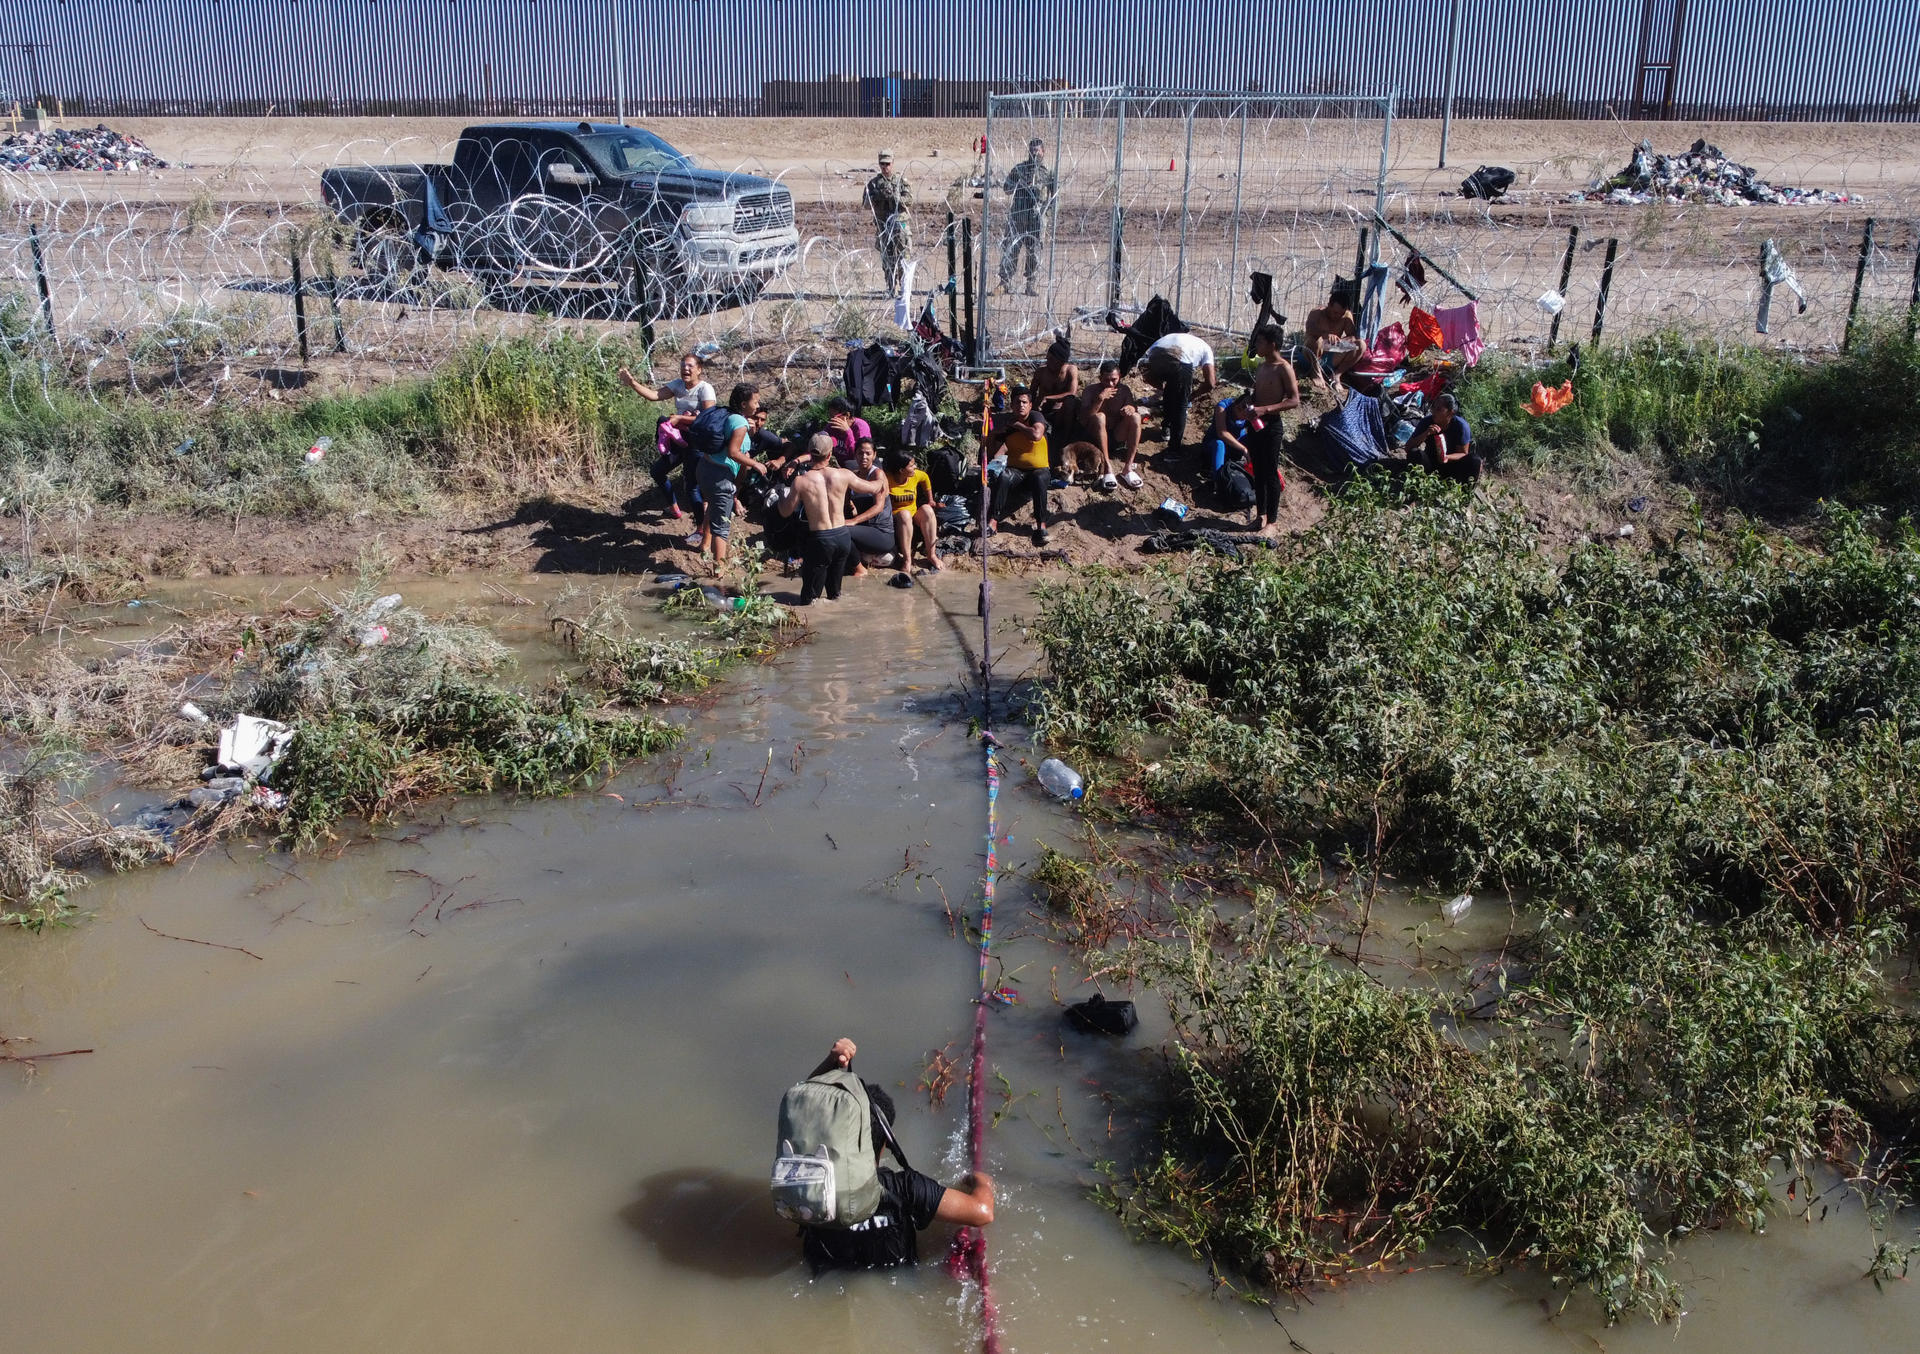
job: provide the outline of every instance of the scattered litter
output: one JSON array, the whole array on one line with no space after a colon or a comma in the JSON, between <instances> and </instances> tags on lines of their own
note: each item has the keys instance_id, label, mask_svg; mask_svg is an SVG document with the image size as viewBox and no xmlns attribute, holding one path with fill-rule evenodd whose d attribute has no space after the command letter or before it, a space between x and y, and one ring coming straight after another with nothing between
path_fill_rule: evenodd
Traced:
<instances>
[{"instance_id":1,"label":"scattered litter","mask_svg":"<svg viewBox=\"0 0 1920 1354\"><path fill-rule=\"evenodd\" d=\"M1539 382L1534 383L1531 397L1524 406L1529 413L1537 417L1555 413L1571 404L1575 398L1570 378L1558 387L1550 388Z\"/></svg>"},{"instance_id":2,"label":"scattered litter","mask_svg":"<svg viewBox=\"0 0 1920 1354\"><path fill-rule=\"evenodd\" d=\"M1442 906L1442 914L1449 925L1456 925L1469 913L1474 901L1471 894L1464 893L1453 898Z\"/></svg>"},{"instance_id":3,"label":"scattered litter","mask_svg":"<svg viewBox=\"0 0 1920 1354\"><path fill-rule=\"evenodd\" d=\"M1798 314L1804 314L1808 308L1806 293L1772 238L1763 241L1761 266L1762 276L1762 291L1756 325L1757 332L1763 335L1769 333L1771 304L1774 288L1783 285L1793 292L1798 302Z\"/></svg>"},{"instance_id":4,"label":"scattered litter","mask_svg":"<svg viewBox=\"0 0 1920 1354\"><path fill-rule=\"evenodd\" d=\"M1163 526L1177 528L1184 524L1190 512L1189 506L1170 497L1162 502L1151 514L1152 518Z\"/></svg>"},{"instance_id":5,"label":"scattered litter","mask_svg":"<svg viewBox=\"0 0 1920 1354\"><path fill-rule=\"evenodd\" d=\"M1012 987L1001 986L988 995L994 1003L1011 1006L1019 1004L1021 999L1018 991Z\"/></svg>"},{"instance_id":6,"label":"scattered litter","mask_svg":"<svg viewBox=\"0 0 1920 1354\"><path fill-rule=\"evenodd\" d=\"M249 796L251 801L263 808L276 811L284 808L287 802L287 795L264 786L254 785Z\"/></svg>"},{"instance_id":7,"label":"scattered litter","mask_svg":"<svg viewBox=\"0 0 1920 1354\"><path fill-rule=\"evenodd\" d=\"M1481 165L1461 183L1460 195L1465 198L1485 200L1501 200L1517 178L1515 172L1505 167Z\"/></svg>"},{"instance_id":8,"label":"scattered litter","mask_svg":"<svg viewBox=\"0 0 1920 1354\"><path fill-rule=\"evenodd\" d=\"M1110 1001L1102 995L1097 994L1087 999L1068 1006L1063 1017L1075 1028L1084 1032L1123 1036L1136 1027L1138 1021L1134 1003L1129 1000Z\"/></svg>"},{"instance_id":9,"label":"scattered litter","mask_svg":"<svg viewBox=\"0 0 1920 1354\"><path fill-rule=\"evenodd\" d=\"M653 580L656 585L676 589L688 583L690 579L686 573L657 573Z\"/></svg>"},{"instance_id":10,"label":"scattered litter","mask_svg":"<svg viewBox=\"0 0 1920 1354\"><path fill-rule=\"evenodd\" d=\"M1649 499L1644 496L1637 496L1629 500L1628 505L1629 511L1637 514L1644 513L1649 505Z\"/></svg>"},{"instance_id":11,"label":"scattered litter","mask_svg":"<svg viewBox=\"0 0 1920 1354\"><path fill-rule=\"evenodd\" d=\"M191 701L183 703L180 707L180 713L194 722L205 724L211 723L211 718L199 707Z\"/></svg>"},{"instance_id":12,"label":"scattered litter","mask_svg":"<svg viewBox=\"0 0 1920 1354\"><path fill-rule=\"evenodd\" d=\"M245 715L237 717L234 723L221 731L217 759L218 766L239 771L250 779L256 779L281 759L291 742L294 732L286 723Z\"/></svg>"},{"instance_id":13,"label":"scattered litter","mask_svg":"<svg viewBox=\"0 0 1920 1354\"><path fill-rule=\"evenodd\" d=\"M364 628L358 633L358 641L361 647L375 647L385 643L391 635L387 626L375 624Z\"/></svg>"},{"instance_id":14,"label":"scattered litter","mask_svg":"<svg viewBox=\"0 0 1920 1354\"><path fill-rule=\"evenodd\" d=\"M1630 538L1635 535L1636 528L1631 524L1622 524L1615 533L1618 538Z\"/></svg>"},{"instance_id":15,"label":"scattered litter","mask_svg":"<svg viewBox=\"0 0 1920 1354\"><path fill-rule=\"evenodd\" d=\"M1050 757L1044 760L1039 768L1038 776L1045 789L1057 798L1077 800L1084 796L1084 782L1079 773L1058 759Z\"/></svg>"},{"instance_id":16,"label":"scattered litter","mask_svg":"<svg viewBox=\"0 0 1920 1354\"><path fill-rule=\"evenodd\" d=\"M332 443L332 438L323 436L317 439L307 450L304 454L304 458L307 464L312 465L317 464L323 460Z\"/></svg>"},{"instance_id":17,"label":"scattered litter","mask_svg":"<svg viewBox=\"0 0 1920 1354\"><path fill-rule=\"evenodd\" d=\"M1565 307L1565 297L1559 292L1555 290L1548 290L1538 298L1536 304L1541 311L1550 316L1558 315Z\"/></svg>"},{"instance_id":18,"label":"scattered litter","mask_svg":"<svg viewBox=\"0 0 1920 1354\"><path fill-rule=\"evenodd\" d=\"M400 593L384 595L377 599L366 608L362 618L364 623L371 623L390 613L402 604L403 599Z\"/></svg>"},{"instance_id":19,"label":"scattered litter","mask_svg":"<svg viewBox=\"0 0 1920 1354\"><path fill-rule=\"evenodd\" d=\"M895 573L888 581L888 586L896 588L906 589L914 586L913 577L902 571Z\"/></svg>"},{"instance_id":20,"label":"scattered litter","mask_svg":"<svg viewBox=\"0 0 1920 1354\"><path fill-rule=\"evenodd\" d=\"M1860 197L1834 191L1773 185L1758 177L1754 168L1731 161L1718 147L1697 139L1688 152L1677 156L1654 155L1650 141L1642 140L1625 169L1583 192L1570 193L1568 200L1630 205L1653 202L1728 205L1747 203L1781 205L1858 203Z\"/></svg>"},{"instance_id":21,"label":"scattered litter","mask_svg":"<svg viewBox=\"0 0 1920 1354\"><path fill-rule=\"evenodd\" d=\"M131 171L169 168L167 162L144 145L138 138L126 136L99 125L92 129L58 129L47 132L21 132L0 141L0 168L16 171L82 170L87 171Z\"/></svg>"}]
</instances>

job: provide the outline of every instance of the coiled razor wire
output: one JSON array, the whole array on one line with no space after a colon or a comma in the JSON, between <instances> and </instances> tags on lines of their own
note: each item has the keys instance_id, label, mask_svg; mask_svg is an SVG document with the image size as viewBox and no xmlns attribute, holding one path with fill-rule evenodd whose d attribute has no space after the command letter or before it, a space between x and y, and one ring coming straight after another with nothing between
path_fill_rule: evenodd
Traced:
<instances>
[{"instance_id":1,"label":"coiled razor wire","mask_svg":"<svg viewBox=\"0 0 1920 1354\"><path fill-rule=\"evenodd\" d=\"M208 404L279 399L301 358L292 273L298 260L312 362L335 365L354 386L426 372L456 346L584 340L665 360L695 347L716 354L714 366L803 397L836 380L843 342L899 335L860 190L871 166L826 159L807 178L782 168L768 176L793 192L799 256L756 295L726 297L686 277L665 276L642 298L621 287L623 260L576 204L541 192L505 206L462 237L462 270L410 269L397 280L366 271L380 242L345 230L316 199L322 169L434 158L423 139L361 140L258 156L156 175L0 173L0 343L35 360L10 363L5 399L26 400L61 382L86 392L190 395ZM915 183L919 291L906 301L912 319L931 301L942 328L964 326L964 259L948 268L947 212L991 225L973 237L973 281L995 291L987 318L998 354L1035 353L1058 325L1072 324L1082 359L1114 349L1103 318L1164 293L1201 332L1242 334L1253 318L1247 274L1271 274L1276 307L1297 323L1353 265L1380 169L1378 123L1306 116L1188 116L1194 105L1170 96L1158 116L1129 114L1125 135L1094 106L995 117L990 183L986 155L904 158L899 171ZM1906 307L1915 270L1914 189L1843 156L1796 158L1792 179L1859 192L1863 203L1788 207L1575 204L1524 175L1506 207L1429 195L1408 186L1428 169L1396 132L1388 149L1386 219L1478 297L1481 326L1489 343L1538 352L1550 325L1538 299L1557 288L1572 226L1578 226L1561 341L1587 337L1609 240L1618 244L1605 330L1613 340L1672 329L1721 340L1830 350L1840 345L1856 276L1865 312ZM1038 241L1034 296L1026 295L1026 257L1006 295L996 289L1014 221L1003 179L1038 138L1059 188ZM1762 240L1771 238L1806 288L1811 306L1756 336ZM1596 143L1594 173L1612 168L1617 148ZM1430 305L1461 299L1429 278ZM750 157L732 166L743 175L774 169ZM1408 252L1396 242L1379 256L1397 266ZM1879 225L1862 258L1865 217Z\"/></svg>"}]
</instances>

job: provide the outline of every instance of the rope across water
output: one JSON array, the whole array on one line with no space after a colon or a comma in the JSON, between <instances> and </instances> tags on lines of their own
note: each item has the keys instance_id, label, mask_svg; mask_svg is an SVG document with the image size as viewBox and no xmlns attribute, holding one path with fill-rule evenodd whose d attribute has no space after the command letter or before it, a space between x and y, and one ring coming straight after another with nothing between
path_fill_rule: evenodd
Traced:
<instances>
[{"instance_id":1,"label":"rope across water","mask_svg":"<svg viewBox=\"0 0 1920 1354\"><path fill-rule=\"evenodd\" d=\"M989 499L985 447L991 435L991 401L983 397L981 486L982 522L979 608L982 624L981 669L983 700L982 738L985 760L986 798L986 847L980 927L978 982L969 1078L968 1117L969 1170L979 1171L984 1159L987 1013L994 996L991 978L993 921L997 867L999 771L996 740L992 728L990 594L985 516ZM997 1309L991 1291L984 1232L977 1228L963 1228L955 1237L948 1265L957 1277L973 1277L981 1292L982 1354L1001 1354Z\"/></svg>"}]
</instances>

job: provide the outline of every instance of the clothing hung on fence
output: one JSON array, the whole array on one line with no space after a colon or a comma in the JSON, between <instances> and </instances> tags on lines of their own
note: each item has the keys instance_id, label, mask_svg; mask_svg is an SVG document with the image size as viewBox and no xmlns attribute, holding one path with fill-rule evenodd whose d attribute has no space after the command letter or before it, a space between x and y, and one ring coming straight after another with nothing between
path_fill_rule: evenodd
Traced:
<instances>
[{"instance_id":1,"label":"clothing hung on fence","mask_svg":"<svg viewBox=\"0 0 1920 1354\"><path fill-rule=\"evenodd\" d=\"M1443 336L1439 323L1432 314L1423 309L1416 308L1412 310L1408 326L1407 356L1416 357L1427 350L1443 346Z\"/></svg>"},{"instance_id":2,"label":"clothing hung on fence","mask_svg":"<svg viewBox=\"0 0 1920 1354\"><path fill-rule=\"evenodd\" d=\"M1449 351L1460 351L1466 366L1474 366L1483 349L1477 315L1477 305L1470 301L1463 306L1439 309L1434 316L1440 330L1442 345Z\"/></svg>"},{"instance_id":3,"label":"clothing hung on fence","mask_svg":"<svg viewBox=\"0 0 1920 1354\"><path fill-rule=\"evenodd\" d=\"M1357 319L1358 329L1363 341L1371 345L1380 328L1383 308L1384 295L1390 271L1385 265L1375 264L1366 269L1362 283L1361 302Z\"/></svg>"}]
</instances>

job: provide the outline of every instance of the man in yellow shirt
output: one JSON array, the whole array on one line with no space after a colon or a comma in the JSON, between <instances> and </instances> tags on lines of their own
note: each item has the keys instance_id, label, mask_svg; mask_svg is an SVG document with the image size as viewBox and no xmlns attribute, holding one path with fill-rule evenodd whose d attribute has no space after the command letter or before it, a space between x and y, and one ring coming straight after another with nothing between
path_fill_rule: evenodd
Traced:
<instances>
[{"instance_id":1,"label":"man in yellow shirt","mask_svg":"<svg viewBox=\"0 0 1920 1354\"><path fill-rule=\"evenodd\" d=\"M1025 386L1014 386L1009 395L1010 414L1004 423L996 427L982 454L991 459L999 452L1005 455L1007 468L1000 489L992 495L999 503L984 505L983 519L990 534L998 529L998 515L1010 515L1031 498L1035 523L1034 544L1044 547L1048 541L1049 504L1047 498L1051 474L1047 436L1049 429L1044 417L1036 411L1031 393Z\"/></svg>"}]
</instances>

